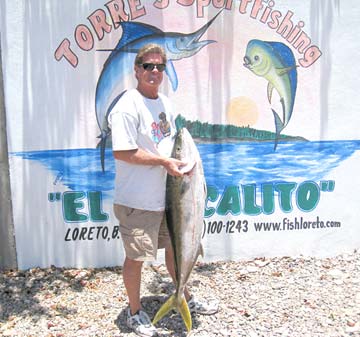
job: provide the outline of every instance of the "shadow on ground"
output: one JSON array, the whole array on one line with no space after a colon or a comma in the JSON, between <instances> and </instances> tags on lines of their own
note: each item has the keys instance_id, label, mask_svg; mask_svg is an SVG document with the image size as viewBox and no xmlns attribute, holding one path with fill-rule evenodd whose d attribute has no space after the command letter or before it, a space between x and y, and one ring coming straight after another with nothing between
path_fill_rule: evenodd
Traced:
<instances>
[{"instance_id":1,"label":"shadow on ground","mask_svg":"<svg viewBox=\"0 0 360 337\"><path fill-rule=\"evenodd\" d=\"M10 317L15 316L33 317L34 322L44 316L49 318L51 315L48 309L41 304L37 296L41 292L43 297L61 295L65 290L70 289L75 292L82 292L84 288L94 279L101 269L74 269L54 268L43 269L37 268L24 271L17 271L9 270L0 272L0 322L6 322ZM71 315L75 314L74 310L62 305L54 309L63 315ZM121 268L105 268L113 273L121 275Z\"/></svg>"},{"instance_id":2,"label":"shadow on ground","mask_svg":"<svg viewBox=\"0 0 360 337\"><path fill-rule=\"evenodd\" d=\"M186 328L179 313L173 311L166 316L159 322L157 323L156 327L158 330L158 337L183 337L187 336ZM168 296L146 296L141 299L142 303L143 309L147 312L152 320L157 311L161 306L168 298ZM124 308L120 313L115 322L120 332L124 334L133 332L128 328L126 324L127 312L127 308ZM197 329L200 324L195 315L192 315L192 321L193 329Z\"/></svg>"}]
</instances>

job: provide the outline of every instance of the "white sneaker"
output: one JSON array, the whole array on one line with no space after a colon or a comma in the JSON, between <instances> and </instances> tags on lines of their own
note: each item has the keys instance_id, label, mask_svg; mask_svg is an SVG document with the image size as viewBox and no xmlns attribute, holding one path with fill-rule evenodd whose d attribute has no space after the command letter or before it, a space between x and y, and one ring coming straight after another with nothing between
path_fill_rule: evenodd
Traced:
<instances>
[{"instance_id":1,"label":"white sneaker","mask_svg":"<svg viewBox=\"0 0 360 337\"><path fill-rule=\"evenodd\" d=\"M138 336L145 337L150 337L157 336L156 328L153 326L149 317L144 311L140 310L134 315L131 316L131 312L129 307L127 313L127 320L126 322L128 327L134 331Z\"/></svg>"},{"instance_id":2,"label":"white sneaker","mask_svg":"<svg viewBox=\"0 0 360 337\"><path fill-rule=\"evenodd\" d=\"M212 315L218 312L219 303L216 301L207 302L203 300L199 300L192 296L188 302L188 306L191 313L195 313L205 315Z\"/></svg>"}]
</instances>

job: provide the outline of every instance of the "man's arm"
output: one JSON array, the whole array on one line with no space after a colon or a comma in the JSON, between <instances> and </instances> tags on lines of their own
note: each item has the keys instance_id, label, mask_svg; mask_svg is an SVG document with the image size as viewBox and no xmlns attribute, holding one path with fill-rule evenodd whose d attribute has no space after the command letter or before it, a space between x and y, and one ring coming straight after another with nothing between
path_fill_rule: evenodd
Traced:
<instances>
[{"instance_id":1,"label":"man's arm","mask_svg":"<svg viewBox=\"0 0 360 337\"><path fill-rule=\"evenodd\" d=\"M163 166L170 175L175 176L183 176L183 174L179 169L187 164L186 163L176 159L172 158L168 158L156 155L143 150L139 148L137 149L131 150L113 151L113 155L116 160L121 160L132 164L149 165L154 166L159 165Z\"/></svg>"}]
</instances>

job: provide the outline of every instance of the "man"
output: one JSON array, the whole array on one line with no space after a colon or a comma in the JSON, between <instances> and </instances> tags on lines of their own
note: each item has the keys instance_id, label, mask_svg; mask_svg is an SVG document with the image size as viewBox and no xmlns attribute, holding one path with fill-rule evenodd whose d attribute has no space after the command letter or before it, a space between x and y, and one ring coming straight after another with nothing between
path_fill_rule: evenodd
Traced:
<instances>
[{"instance_id":1,"label":"man","mask_svg":"<svg viewBox=\"0 0 360 337\"><path fill-rule=\"evenodd\" d=\"M109 115L109 124L112 130L113 154L116 160L116 170L114 208L114 212L120 223L120 229L126 256L123 267L123 279L127 291L129 302L127 325L140 336L156 336L156 330L148 316L142 309L140 299L140 289L142 265L144 261L151 261L156 259L158 248L165 248L165 260L167 268L173 280L175 280L174 261L173 253L169 236L164 219L166 179L166 175L182 176L181 167L187 163L170 158L175 130L171 105L167 97L159 93L159 87L162 81L167 59L164 51L159 45L149 44L140 49L135 59L134 69L136 78L138 82L136 89L128 90L116 104ZM186 288L185 295L191 311L206 314L211 314L217 312L217 306L213 307L194 300ZM164 129L163 124L165 120L170 124Z\"/></svg>"}]
</instances>

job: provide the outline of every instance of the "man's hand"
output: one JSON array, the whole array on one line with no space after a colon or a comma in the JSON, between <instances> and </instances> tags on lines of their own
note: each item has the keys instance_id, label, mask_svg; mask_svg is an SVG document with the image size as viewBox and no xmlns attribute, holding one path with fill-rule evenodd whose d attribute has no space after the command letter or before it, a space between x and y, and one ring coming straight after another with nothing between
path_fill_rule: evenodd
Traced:
<instances>
[{"instance_id":1,"label":"man's hand","mask_svg":"<svg viewBox=\"0 0 360 337\"><path fill-rule=\"evenodd\" d=\"M181 168L187 165L187 162L182 161L172 158L161 157L138 148L138 149L131 150L117 151L113 151L114 157L115 159L124 161L130 163L134 164L149 165L162 165L166 169L167 173L173 176L181 177L185 174L181 170Z\"/></svg>"},{"instance_id":2,"label":"man's hand","mask_svg":"<svg viewBox=\"0 0 360 337\"><path fill-rule=\"evenodd\" d=\"M182 177L184 174L181 170L182 167L186 166L187 163L183 161L178 160L173 158L168 158L164 163L163 165L167 172L169 174L176 177Z\"/></svg>"}]
</instances>

